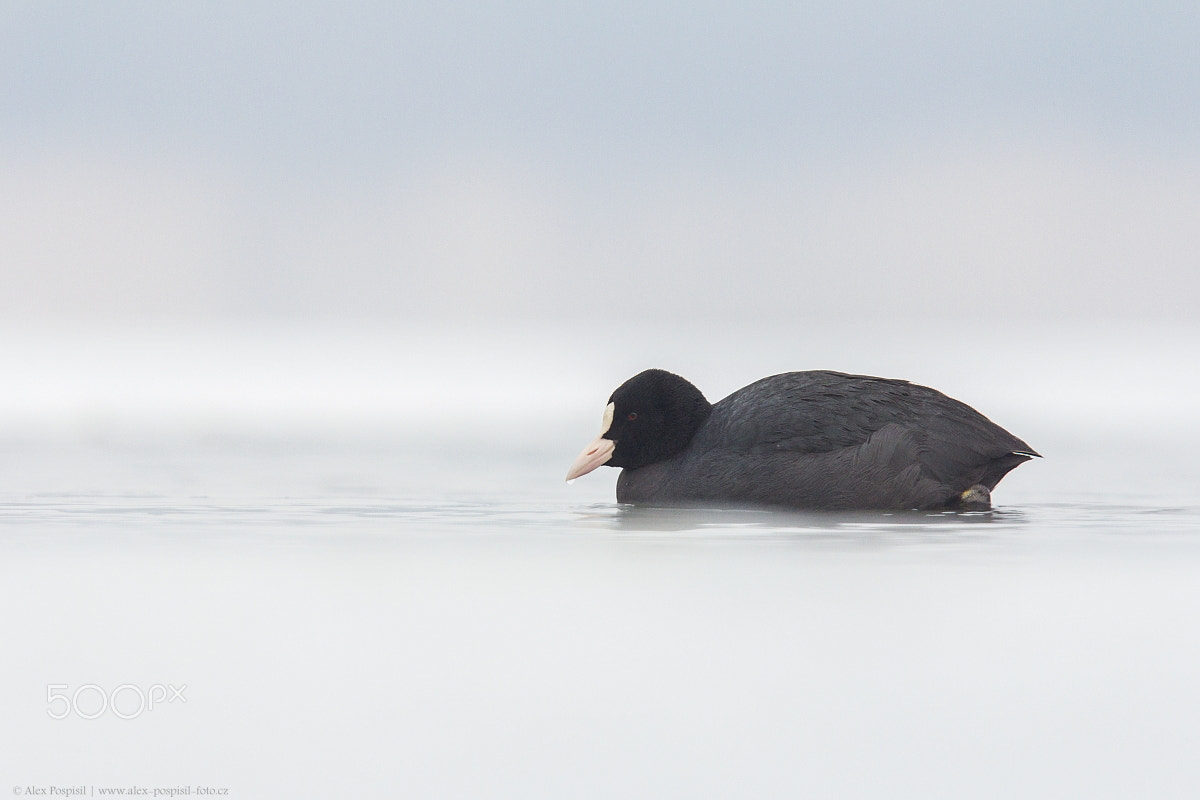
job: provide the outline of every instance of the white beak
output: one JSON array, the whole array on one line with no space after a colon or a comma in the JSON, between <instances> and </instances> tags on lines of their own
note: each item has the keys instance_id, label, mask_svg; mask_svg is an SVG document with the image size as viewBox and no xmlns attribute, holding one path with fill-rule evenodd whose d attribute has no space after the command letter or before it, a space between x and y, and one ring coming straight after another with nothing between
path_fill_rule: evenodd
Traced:
<instances>
[{"instance_id":1,"label":"white beak","mask_svg":"<svg viewBox=\"0 0 1200 800\"><path fill-rule=\"evenodd\" d=\"M592 471L611 459L616 441L604 438L612 423L615 410L615 403L609 403L606 407L603 415L601 431L593 441L588 444L569 468L566 478L568 482Z\"/></svg>"},{"instance_id":2,"label":"white beak","mask_svg":"<svg viewBox=\"0 0 1200 800\"><path fill-rule=\"evenodd\" d=\"M615 441L603 438L602 433L588 444L577 458L570 466L566 477L566 481L571 481L590 472L609 461L612 457L615 446Z\"/></svg>"}]
</instances>

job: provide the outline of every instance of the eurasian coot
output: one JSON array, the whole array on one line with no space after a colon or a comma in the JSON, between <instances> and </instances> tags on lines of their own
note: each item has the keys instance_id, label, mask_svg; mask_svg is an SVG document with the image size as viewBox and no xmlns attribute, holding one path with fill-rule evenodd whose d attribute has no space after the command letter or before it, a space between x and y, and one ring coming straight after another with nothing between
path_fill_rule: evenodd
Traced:
<instances>
[{"instance_id":1,"label":"eurasian coot","mask_svg":"<svg viewBox=\"0 0 1200 800\"><path fill-rule=\"evenodd\" d=\"M791 372L764 378L711 405L692 383L667 371L651 369L634 376L612 393L604 413L601 432L568 469L567 481L605 465L623 468L616 487L617 502L662 506L710 505L786 507L804 509L934 509L985 510L991 507L990 492L1009 471L1038 454L1027 445L970 407L935 390L905 381L824 371Z\"/></svg>"}]
</instances>

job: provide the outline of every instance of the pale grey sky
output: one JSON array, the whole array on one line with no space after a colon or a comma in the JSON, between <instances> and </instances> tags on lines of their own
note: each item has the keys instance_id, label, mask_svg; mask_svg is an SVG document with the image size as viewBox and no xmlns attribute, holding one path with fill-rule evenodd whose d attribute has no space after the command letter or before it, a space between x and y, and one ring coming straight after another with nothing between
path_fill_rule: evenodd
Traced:
<instances>
[{"instance_id":1,"label":"pale grey sky","mask_svg":"<svg viewBox=\"0 0 1200 800\"><path fill-rule=\"evenodd\" d=\"M6 3L0 11L0 313L39 318L565 317L590 308L633 320L694 315L760 318L765 315L1191 317L1200 278L1200 5L1032 2L987 9L976 3L337 3Z\"/></svg>"}]
</instances>

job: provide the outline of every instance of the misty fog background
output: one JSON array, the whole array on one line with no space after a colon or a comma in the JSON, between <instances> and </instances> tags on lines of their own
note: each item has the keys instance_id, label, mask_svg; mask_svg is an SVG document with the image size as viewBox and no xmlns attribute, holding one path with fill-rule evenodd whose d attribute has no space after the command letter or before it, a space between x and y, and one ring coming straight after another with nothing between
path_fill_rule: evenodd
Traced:
<instances>
[{"instance_id":1,"label":"misty fog background","mask_svg":"<svg viewBox=\"0 0 1200 800\"><path fill-rule=\"evenodd\" d=\"M1197 796L1199 479L1200 4L1163 2L497 3L10 3L0 3L0 592L0 639L11 652L0 679L0 766L14 785L215 782L236 797L368 794L442 797L687 795L902 796ZM972 404L1046 455L1004 479L992 515L730 515L616 507L609 468L565 486L567 463L595 433L605 399L619 381L651 365L685 374L713 400L770 373L819 367L912 379ZM188 683L190 702L137 719L51 719L46 686Z\"/></svg>"},{"instance_id":2,"label":"misty fog background","mask_svg":"<svg viewBox=\"0 0 1200 800\"><path fill-rule=\"evenodd\" d=\"M512 440L539 429L556 448L590 434L603 399L620 380L650 365L686 374L714 400L766 373L818 367L910 378L962 397L1040 446L1068 429L1081 442L1099 428L1174 438L1194 428L1200 389L1186 365L1200 357L1195 313L1200 227L1200 9L1174 4L1017 3L1000 8L924 3L690 4L525 4L6 3L0 11L0 367L9 378L0 413L8 439L54 432L89 442L173 430L277 433L483 430Z\"/></svg>"},{"instance_id":3,"label":"misty fog background","mask_svg":"<svg viewBox=\"0 0 1200 800\"><path fill-rule=\"evenodd\" d=\"M961 316L998 326L1016 318L1191 318L1196 293L1200 224L1200 8L1180 3L1015 3L996 8L942 3L618 3L318 4L217 2L196 5L9 3L0 12L0 311L10 321L346 320L613 319L811 317L910 318L914 313Z\"/></svg>"}]
</instances>

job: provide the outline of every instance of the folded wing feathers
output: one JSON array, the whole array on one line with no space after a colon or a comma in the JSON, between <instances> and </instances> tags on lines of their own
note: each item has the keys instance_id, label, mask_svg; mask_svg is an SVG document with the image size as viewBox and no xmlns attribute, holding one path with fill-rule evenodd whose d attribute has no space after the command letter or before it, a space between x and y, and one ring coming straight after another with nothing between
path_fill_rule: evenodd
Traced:
<instances>
[{"instance_id":1,"label":"folded wing feathers","mask_svg":"<svg viewBox=\"0 0 1200 800\"><path fill-rule=\"evenodd\" d=\"M745 442L744 451L758 453L780 451L815 454L855 447L859 458L893 461L892 468L899 470L894 480L910 477L907 464L896 462L902 452L912 459L907 463L943 484L967 487L977 482L994 483L1015 465L1037 455L1029 446L970 407L935 390L900 380L852 376L831 372L809 372L764 379L730 399L728 423L721 432L727 443ZM830 424L831 414L822 412L830 407L838 409L837 424ZM739 406L757 408L755 415L742 415ZM807 405L813 408L813 414L796 413ZM858 448L878 437L875 447Z\"/></svg>"}]
</instances>

